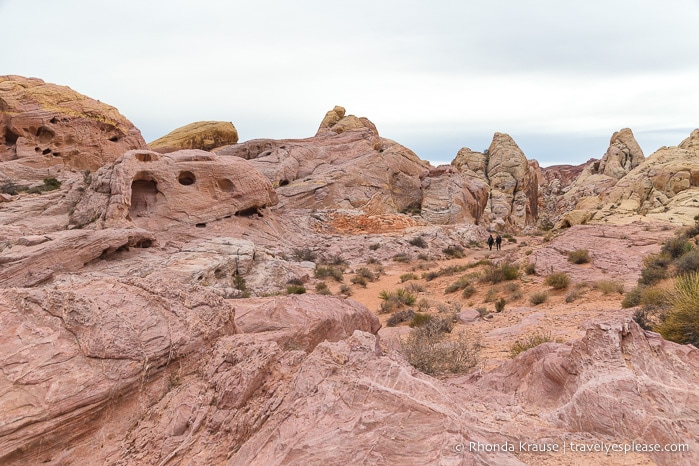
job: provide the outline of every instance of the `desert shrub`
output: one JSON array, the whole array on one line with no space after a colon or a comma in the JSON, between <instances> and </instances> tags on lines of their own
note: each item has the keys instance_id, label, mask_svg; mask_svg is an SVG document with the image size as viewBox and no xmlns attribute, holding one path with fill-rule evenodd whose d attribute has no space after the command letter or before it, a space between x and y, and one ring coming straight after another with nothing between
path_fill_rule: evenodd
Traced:
<instances>
[{"instance_id":1,"label":"desert shrub","mask_svg":"<svg viewBox=\"0 0 699 466\"><path fill-rule=\"evenodd\" d=\"M355 271L356 275L370 281L372 281L376 280L377 276L369 269L365 267L360 267L362 268L359 268Z\"/></svg>"},{"instance_id":2,"label":"desert shrub","mask_svg":"<svg viewBox=\"0 0 699 466\"><path fill-rule=\"evenodd\" d=\"M568 254L568 261L574 264L584 264L590 262L590 257L588 249L577 249L579 250L570 251Z\"/></svg>"},{"instance_id":3,"label":"desert shrub","mask_svg":"<svg viewBox=\"0 0 699 466\"><path fill-rule=\"evenodd\" d=\"M323 295L327 295L331 294L327 284L324 282L320 282L315 285L315 291L319 294Z\"/></svg>"},{"instance_id":4,"label":"desert shrub","mask_svg":"<svg viewBox=\"0 0 699 466\"><path fill-rule=\"evenodd\" d=\"M488 303L493 302L497 299L498 295L499 292L497 288L493 287L492 287L488 289L484 298L484 302Z\"/></svg>"},{"instance_id":5,"label":"desert shrub","mask_svg":"<svg viewBox=\"0 0 699 466\"><path fill-rule=\"evenodd\" d=\"M683 344L692 344L699 347L699 273L693 272L687 274L677 277L675 281L675 288L671 298L671 308L664 315L661 323L654 329L658 332L667 340Z\"/></svg>"},{"instance_id":6,"label":"desert shrub","mask_svg":"<svg viewBox=\"0 0 699 466\"><path fill-rule=\"evenodd\" d=\"M343 273L342 269L336 266L325 266L317 265L315 269L314 276L320 279L330 277L339 282L343 282Z\"/></svg>"},{"instance_id":7,"label":"desert shrub","mask_svg":"<svg viewBox=\"0 0 699 466\"><path fill-rule=\"evenodd\" d=\"M653 328L656 324L655 320L651 315L652 311L648 309L637 309L634 313L632 317L635 322L644 330L653 330Z\"/></svg>"},{"instance_id":8,"label":"desert shrub","mask_svg":"<svg viewBox=\"0 0 699 466\"><path fill-rule=\"evenodd\" d=\"M409 254L405 253L398 253L392 257L393 261L405 263L410 262L411 258Z\"/></svg>"},{"instance_id":9,"label":"desert shrub","mask_svg":"<svg viewBox=\"0 0 699 466\"><path fill-rule=\"evenodd\" d=\"M371 251L375 251L379 249L381 245L380 243L374 243L368 246Z\"/></svg>"},{"instance_id":10,"label":"desert shrub","mask_svg":"<svg viewBox=\"0 0 699 466\"><path fill-rule=\"evenodd\" d=\"M661 254L665 254L669 255L672 259L676 259L684 254L688 252L693 248L691 244L685 237L679 236L681 237L674 237L667 240L663 245L661 249Z\"/></svg>"},{"instance_id":11,"label":"desert shrub","mask_svg":"<svg viewBox=\"0 0 699 466\"><path fill-rule=\"evenodd\" d=\"M21 190L20 189L14 182L10 181L6 181L1 185L0 186L0 192L5 194L14 195L19 194L17 193Z\"/></svg>"},{"instance_id":12,"label":"desert shrub","mask_svg":"<svg viewBox=\"0 0 699 466\"><path fill-rule=\"evenodd\" d=\"M518 267L508 262L504 262L497 265L490 265L485 268L481 276L481 281L495 284L504 281L514 280L520 277L520 273Z\"/></svg>"},{"instance_id":13,"label":"desert shrub","mask_svg":"<svg viewBox=\"0 0 699 466\"><path fill-rule=\"evenodd\" d=\"M415 293L425 292L426 290L425 286L415 282L409 282L405 287L405 288L408 292Z\"/></svg>"},{"instance_id":14,"label":"desert shrub","mask_svg":"<svg viewBox=\"0 0 699 466\"><path fill-rule=\"evenodd\" d=\"M304 282L302 279L298 278L292 278L288 280L286 284L289 285L293 285L300 286L304 284Z\"/></svg>"},{"instance_id":15,"label":"desert shrub","mask_svg":"<svg viewBox=\"0 0 699 466\"><path fill-rule=\"evenodd\" d=\"M531 275L536 274L536 265L537 264L528 262L529 263L526 263L524 267L524 271L527 275Z\"/></svg>"},{"instance_id":16,"label":"desert shrub","mask_svg":"<svg viewBox=\"0 0 699 466\"><path fill-rule=\"evenodd\" d=\"M641 275L637 282L641 285L653 285L667 277L667 273L666 269L654 266L646 267L641 271Z\"/></svg>"},{"instance_id":17,"label":"desert shrub","mask_svg":"<svg viewBox=\"0 0 699 466\"><path fill-rule=\"evenodd\" d=\"M529 298L529 302L533 305L535 306L543 303L547 301L548 299L548 293L545 291L539 291L531 294Z\"/></svg>"},{"instance_id":18,"label":"desert shrub","mask_svg":"<svg viewBox=\"0 0 699 466\"><path fill-rule=\"evenodd\" d=\"M539 229L543 231L549 231L553 229L554 227L552 220L547 217L544 217L540 219L539 224Z\"/></svg>"},{"instance_id":19,"label":"desert shrub","mask_svg":"<svg viewBox=\"0 0 699 466\"><path fill-rule=\"evenodd\" d=\"M445 294L452 293L457 291L462 290L471 284L471 280L468 275L464 275L455 282L447 286L445 290Z\"/></svg>"},{"instance_id":20,"label":"desert shrub","mask_svg":"<svg viewBox=\"0 0 699 466\"><path fill-rule=\"evenodd\" d=\"M412 318L409 325L411 327L421 327L425 325L434 318L432 315L424 313L415 313Z\"/></svg>"},{"instance_id":21,"label":"desert shrub","mask_svg":"<svg viewBox=\"0 0 699 466\"><path fill-rule=\"evenodd\" d=\"M422 253L420 253L417 255L417 259L421 261L428 261L430 260L430 256L426 254Z\"/></svg>"},{"instance_id":22,"label":"desert shrub","mask_svg":"<svg viewBox=\"0 0 699 466\"><path fill-rule=\"evenodd\" d=\"M296 248L292 250L292 257L297 261L307 261L314 262L317 258L317 253L312 250L313 249L307 248Z\"/></svg>"},{"instance_id":23,"label":"desert shrub","mask_svg":"<svg viewBox=\"0 0 699 466\"><path fill-rule=\"evenodd\" d=\"M670 291L660 286L649 286L647 287L641 287L640 294L639 305L643 306L647 309L661 309L667 307L671 302Z\"/></svg>"},{"instance_id":24,"label":"desert shrub","mask_svg":"<svg viewBox=\"0 0 699 466\"><path fill-rule=\"evenodd\" d=\"M480 317L484 317L489 314L489 312L486 307L479 307L475 310L479 313Z\"/></svg>"},{"instance_id":25,"label":"desert shrub","mask_svg":"<svg viewBox=\"0 0 699 466\"><path fill-rule=\"evenodd\" d=\"M654 267L663 268L663 269L668 267L672 261L672 259L669 254L650 254L643 259L643 263L645 267Z\"/></svg>"},{"instance_id":26,"label":"desert shrub","mask_svg":"<svg viewBox=\"0 0 699 466\"><path fill-rule=\"evenodd\" d=\"M674 261L674 265L676 269L677 274L684 274L699 271L699 249L693 249L679 257Z\"/></svg>"},{"instance_id":27,"label":"desert shrub","mask_svg":"<svg viewBox=\"0 0 699 466\"><path fill-rule=\"evenodd\" d=\"M44 178L44 190L47 191L59 189L62 183L55 178L51 177L47 178Z\"/></svg>"},{"instance_id":28,"label":"desert shrub","mask_svg":"<svg viewBox=\"0 0 699 466\"><path fill-rule=\"evenodd\" d=\"M476 293L476 288L472 285L470 284L465 287L464 287L462 291L462 295L464 298L468 298L472 296L472 295Z\"/></svg>"},{"instance_id":29,"label":"desert shrub","mask_svg":"<svg viewBox=\"0 0 699 466\"><path fill-rule=\"evenodd\" d=\"M395 313L391 315L387 321L386 325L389 327L395 327L401 323L409 321L413 319L416 314L412 309L406 309Z\"/></svg>"},{"instance_id":30,"label":"desert shrub","mask_svg":"<svg viewBox=\"0 0 699 466\"><path fill-rule=\"evenodd\" d=\"M380 309L380 313L385 313L392 312L404 306L413 305L416 300L416 296L405 289L401 288L391 291L382 290L379 295L383 302Z\"/></svg>"},{"instance_id":31,"label":"desert shrub","mask_svg":"<svg viewBox=\"0 0 699 466\"><path fill-rule=\"evenodd\" d=\"M640 301L641 297L642 287L637 286L626 293L624 298L621 303L622 308L627 308L634 307L640 305Z\"/></svg>"},{"instance_id":32,"label":"desert shrub","mask_svg":"<svg viewBox=\"0 0 699 466\"><path fill-rule=\"evenodd\" d=\"M565 273L561 272L559 273L554 273L546 277L544 283L552 288L556 290L560 290L568 288L570 284L570 277Z\"/></svg>"},{"instance_id":33,"label":"desert shrub","mask_svg":"<svg viewBox=\"0 0 699 466\"><path fill-rule=\"evenodd\" d=\"M443 253L447 256L453 258L460 258L464 257L464 250L461 246L457 245L450 245L442 250Z\"/></svg>"},{"instance_id":34,"label":"desert shrub","mask_svg":"<svg viewBox=\"0 0 699 466\"><path fill-rule=\"evenodd\" d=\"M302 285L288 285L286 290L288 295L289 294L302 294L306 293L306 288Z\"/></svg>"},{"instance_id":35,"label":"desert shrub","mask_svg":"<svg viewBox=\"0 0 699 466\"><path fill-rule=\"evenodd\" d=\"M371 265L376 264L380 264L380 261L377 259L373 257L369 257L367 260L367 264Z\"/></svg>"},{"instance_id":36,"label":"desert shrub","mask_svg":"<svg viewBox=\"0 0 699 466\"><path fill-rule=\"evenodd\" d=\"M432 306L429 300L425 298L421 298L417 303L417 308L419 311L423 311L428 309Z\"/></svg>"},{"instance_id":37,"label":"desert shrub","mask_svg":"<svg viewBox=\"0 0 699 466\"><path fill-rule=\"evenodd\" d=\"M566 296L565 301L567 303L571 303L583 296L585 294L579 289L575 288L575 289L570 290Z\"/></svg>"},{"instance_id":38,"label":"desert shrub","mask_svg":"<svg viewBox=\"0 0 699 466\"><path fill-rule=\"evenodd\" d=\"M425 240L422 236L418 236L409 240L408 241L409 244L416 247L423 248L427 248L428 246L427 242Z\"/></svg>"},{"instance_id":39,"label":"desert shrub","mask_svg":"<svg viewBox=\"0 0 699 466\"><path fill-rule=\"evenodd\" d=\"M503 298L498 299L500 300L495 301L495 309L498 313L503 311L505 307L506 303L506 300Z\"/></svg>"},{"instance_id":40,"label":"desert shrub","mask_svg":"<svg viewBox=\"0 0 699 466\"><path fill-rule=\"evenodd\" d=\"M363 276L357 275L350 279L350 282L354 284L359 285L366 288L367 286L367 281Z\"/></svg>"},{"instance_id":41,"label":"desert shrub","mask_svg":"<svg viewBox=\"0 0 699 466\"><path fill-rule=\"evenodd\" d=\"M441 268L437 271L432 271L423 273L422 277L427 281L433 280L442 276L451 276L469 269L473 267L472 265L454 265Z\"/></svg>"},{"instance_id":42,"label":"desert shrub","mask_svg":"<svg viewBox=\"0 0 699 466\"><path fill-rule=\"evenodd\" d=\"M250 297L250 293L247 289L246 282L243 276L236 273L236 274L233 275L233 284L235 288L242 292L242 296L240 297L246 298Z\"/></svg>"},{"instance_id":43,"label":"desert shrub","mask_svg":"<svg viewBox=\"0 0 699 466\"><path fill-rule=\"evenodd\" d=\"M510 347L510 357L515 358L518 354L547 342L560 341L558 340L554 340L549 332L536 332L529 335L525 338L516 340Z\"/></svg>"},{"instance_id":44,"label":"desert shrub","mask_svg":"<svg viewBox=\"0 0 699 466\"><path fill-rule=\"evenodd\" d=\"M434 375L444 373L463 373L467 372L478 364L478 357L481 347L477 342L471 342L463 332L454 340L446 340L442 334L434 334L429 324L412 330L406 339L402 343L403 351L409 363L419 370L427 374Z\"/></svg>"},{"instance_id":45,"label":"desert shrub","mask_svg":"<svg viewBox=\"0 0 699 466\"><path fill-rule=\"evenodd\" d=\"M347 261L342 255L338 254L323 256L321 260L322 264L336 267L342 270L348 265Z\"/></svg>"},{"instance_id":46,"label":"desert shrub","mask_svg":"<svg viewBox=\"0 0 699 466\"><path fill-rule=\"evenodd\" d=\"M341 295L342 294L347 296L351 296L352 292L350 287L348 285L344 284L342 284L339 291Z\"/></svg>"},{"instance_id":47,"label":"desert shrub","mask_svg":"<svg viewBox=\"0 0 699 466\"><path fill-rule=\"evenodd\" d=\"M403 283L410 280L418 280L418 276L414 273L408 273L400 275L400 279L401 283Z\"/></svg>"},{"instance_id":48,"label":"desert shrub","mask_svg":"<svg viewBox=\"0 0 699 466\"><path fill-rule=\"evenodd\" d=\"M616 292L620 294L624 294L624 285L622 282L614 280L601 280L597 281L593 284L593 288L599 290L605 295Z\"/></svg>"}]
</instances>

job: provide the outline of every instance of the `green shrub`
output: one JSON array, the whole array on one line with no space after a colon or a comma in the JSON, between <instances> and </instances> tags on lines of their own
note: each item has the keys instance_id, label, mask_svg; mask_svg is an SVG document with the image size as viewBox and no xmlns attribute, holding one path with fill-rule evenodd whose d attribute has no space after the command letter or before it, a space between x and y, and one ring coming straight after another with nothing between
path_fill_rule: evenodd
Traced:
<instances>
[{"instance_id":1,"label":"green shrub","mask_svg":"<svg viewBox=\"0 0 699 466\"><path fill-rule=\"evenodd\" d=\"M302 294L306 293L306 288L302 285L288 285L286 291L287 289L287 294Z\"/></svg>"},{"instance_id":2,"label":"green shrub","mask_svg":"<svg viewBox=\"0 0 699 466\"><path fill-rule=\"evenodd\" d=\"M55 190L60 188L62 183L55 178L51 177L47 178L44 178L44 188L46 188L42 190L48 191Z\"/></svg>"},{"instance_id":3,"label":"green shrub","mask_svg":"<svg viewBox=\"0 0 699 466\"><path fill-rule=\"evenodd\" d=\"M627 292L621 304L622 308L627 308L634 307L640 305L642 287L638 286Z\"/></svg>"},{"instance_id":4,"label":"green shrub","mask_svg":"<svg viewBox=\"0 0 699 466\"><path fill-rule=\"evenodd\" d=\"M418 280L418 276L414 273L407 273L401 275L400 278L401 283L411 280Z\"/></svg>"},{"instance_id":5,"label":"green shrub","mask_svg":"<svg viewBox=\"0 0 699 466\"><path fill-rule=\"evenodd\" d=\"M248 291L246 286L246 282L243 276L236 273L236 274L233 275L233 284L235 288L242 292L242 297L245 298L249 297L250 295L249 291Z\"/></svg>"},{"instance_id":6,"label":"green shrub","mask_svg":"<svg viewBox=\"0 0 699 466\"><path fill-rule=\"evenodd\" d=\"M588 249L578 249L580 250L575 250L568 253L568 261L574 264L584 264L590 262L590 257Z\"/></svg>"},{"instance_id":7,"label":"green shrub","mask_svg":"<svg viewBox=\"0 0 699 466\"><path fill-rule=\"evenodd\" d=\"M654 266L644 268L641 272L641 276L638 280L639 285L653 285L667 277L667 273L666 269Z\"/></svg>"},{"instance_id":8,"label":"green shrub","mask_svg":"<svg viewBox=\"0 0 699 466\"><path fill-rule=\"evenodd\" d=\"M661 323L654 329L658 332L667 340L683 344L692 344L699 347L699 273L692 272L678 277L675 281L675 289L671 299L671 309L665 313Z\"/></svg>"},{"instance_id":9,"label":"green shrub","mask_svg":"<svg viewBox=\"0 0 699 466\"><path fill-rule=\"evenodd\" d=\"M532 275L536 274L536 264L534 263L530 263L528 262L524 267L524 272L528 275Z\"/></svg>"},{"instance_id":10,"label":"green shrub","mask_svg":"<svg viewBox=\"0 0 699 466\"><path fill-rule=\"evenodd\" d=\"M547 301L548 299L548 293L545 291L538 291L540 292L535 292L530 295L529 300L531 304L535 306L543 303Z\"/></svg>"},{"instance_id":11,"label":"green shrub","mask_svg":"<svg viewBox=\"0 0 699 466\"><path fill-rule=\"evenodd\" d=\"M348 285L344 284L343 283L340 287L340 294L342 294L346 296L351 296L352 292L350 287Z\"/></svg>"},{"instance_id":12,"label":"green shrub","mask_svg":"<svg viewBox=\"0 0 699 466\"><path fill-rule=\"evenodd\" d=\"M667 289L659 286L650 286L641 288L640 295L639 305L643 306L646 308L666 308L671 302L671 296Z\"/></svg>"},{"instance_id":13,"label":"green shrub","mask_svg":"<svg viewBox=\"0 0 699 466\"><path fill-rule=\"evenodd\" d=\"M315 269L314 277L321 279L330 277L339 282L343 282L343 273L342 269L336 266L325 266L317 265Z\"/></svg>"},{"instance_id":14,"label":"green shrub","mask_svg":"<svg viewBox=\"0 0 699 466\"><path fill-rule=\"evenodd\" d=\"M464 257L464 251L462 247L458 245L451 245L441 251L447 256L453 258L460 258Z\"/></svg>"},{"instance_id":15,"label":"green shrub","mask_svg":"<svg viewBox=\"0 0 699 466\"><path fill-rule=\"evenodd\" d=\"M0 187L0 192L6 194L13 195L17 195L21 188L18 187L17 184L11 181L5 181Z\"/></svg>"},{"instance_id":16,"label":"green shrub","mask_svg":"<svg viewBox=\"0 0 699 466\"><path fill-rule=\"evenodd\" d=\"M518 354L547 342L560 341L553 339L550 332L536 332L529 335L525 338L516 340L510 347L510 357L515 358Z\"/></svg>"},{"instance_id":17,"label":"green shrub","mask_svg":"<svg viewBox=\"0 0 699 466\"><path fill-rule=\"evenodd\" d=\"M676 259L684 254L688 252L693 248L690 242L684 237L674 237L667 240L663 245L661 249L661 254L665 254L669 255L672 259Z\"/></svg>"},{"instance_id":18,"label":"green shrub","mask_svg":"<svg viewBox=\"0 0 699 466\"><path fill-rule=\"evenodd\" d=\"M418 236L409 240L408 243L413 246L421 248L427 248L428 246L427 242L425 240L422 236Z\"/></svg>"},{"instance_id":19,"label":"green shrub","mask_svg":"<svg viewBox=\"0 0 699 466\"><path fill-rule=\"evenodd\" d=\"M430 281L442 276L451 276L469 269L474 267L472 265L454 265L441 268L437 271L432 271L424 273L422 277L427 281Z\"/></svg>"},{"instance_id":20,"label":"green shrub","mask_svg":"<svg viewBox=\"0 0 699 466\"><path fill-rule=\"evenodd\" d=\"M544 283L552 288L556 290L560 290L568 288L570 284L570 277L565 273L559 272L561 273L554 273L546 277L545 281Z\"/></svg>"},{"instance_id":21,"label":"green shrub","mask_svg":"<svg viewBox=\"0 0 699 466\"><path fill-rule=\"evenodd\" d=\"M655 320L652 316L652 311L648 309L637 309L634 313L632 317L633 319L642 329L651 331L656 324Z\"/></svg>"},{"instance_id":22,"label":"green shrub","mask_svg":"<svg viewBox=\"0 0 699 466\"><path fill-rule=\"evenodd\" d=\"M452 293L457 291L462 290L471 284L471 280L469 276L464 275L455 282L451 284L445 289L445 293Z\"/></svg>"},{"instance_id":23,"label":"green shrub","mask_svg":"<svg viewBox=\"0 0 699 466\"><path fill-rule=\"evenodd\" d=\"M677 258L674 262L675 267L678 274L686 274L692 272L699 272L699 249L693 249L688 252Z\"/></svg>"},{"instance_id":24,"label":"green shrub","mask_svg":"<svg viewBox=\"0 0 699 466\"><path fill-rule=\"evenodd\" d=\"M335 254L333 255L323 256L321 263L325 265L333 266L339 268L343 271L348 264L347 260L340 254Z\"/></svg>"},{"instance_id":25,"label":"green shrub","mask_svg":"<svg viewBox=\"0 0 699 466\"><path fill-rule=\"evenodd\" d=\"M367 281L363 276L357 275L350 279L351 283L358 285L359 285L366 288L367 286Z\"/></svg>"},{"instance_id":26,"label":"green shrub","mask_svg":"<svg viewBox=\"0 0 699 466\"><path fill-rule=\"evenodd\" d=\"M488 289L484 298L484 302L488 303L491 302L495 302L498 296L498 289L494 287L492 287Z\"/></svg>"},{"instance_id":27,"label":"green shrub","mask_svg":"<svg viewBox=\"0 0 699 466\"><path fill-rule=\"evenodd\" d=\"M391 291L382 290L379 295L383 302L380 309L380 313L385 313L392 312L404 306L413 305L416 300L416 296L405 289L401 288Z\"/></svg>"},{"instance_id":28,"label":"green shrub","mask_svg":"<svg viewBox=\"0 0 699 466\"><path fill-rule=\"evenodd\" d=\"M324 282L320 282L316 284L315 289L318 294L323 295L327 295L331 294L327 284Z\"/></svg>"},{"instance_id":29,"label":"green shrub","mask_svg":"<svg viewBox=\"0 0 699 466\"><path fill-rule=\"evenodd\" d=\"M363 267L359 268L355 271L356 275L370 281L373 281L377 279L377 276L371 270L366 267Z\"/></svg>"},{"instance_id":30,"label":"green shrub","mask_svg":"<svg viewBox=\"0 0 699 466\"><path fill-rule=\"evenodd\" d=\"M481 281L495 284L504 281L514 280L520 277L519 269L514 265L508 262L504 262L497 265L490 265L484 269L481 277Z\"/></svg>"}]
</instances>

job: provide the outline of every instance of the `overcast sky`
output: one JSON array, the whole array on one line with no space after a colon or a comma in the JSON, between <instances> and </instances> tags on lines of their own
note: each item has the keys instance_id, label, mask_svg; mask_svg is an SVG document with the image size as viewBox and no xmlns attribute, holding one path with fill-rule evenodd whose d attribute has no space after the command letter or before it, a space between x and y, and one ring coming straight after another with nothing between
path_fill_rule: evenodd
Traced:
<instances>
[{"instance_id":1,"label":"overcast sky","mask_svg":"<svg viewBox=\"0 0 699 466\"><path fill-rule=\"evenodd\" d=\"M527 155L543 164L579 163L602 156L614 131L630 126L647 156L663 145L676 145L699 125L699 0L589 0L572 2L557 0L355 0L349 3L314 0L279 1L151 0L0 0L0 74L30 76L63 85L116 107L139 128L148 142L180 126L198 120L222 120L234 122L242 141L258 138L300 138L313 136L326 111L337 105L374 122L382 136L394 139L433 163L451 161L461 146L483 151L496 131L509 133Z\"/></svg>"}]
</instances>

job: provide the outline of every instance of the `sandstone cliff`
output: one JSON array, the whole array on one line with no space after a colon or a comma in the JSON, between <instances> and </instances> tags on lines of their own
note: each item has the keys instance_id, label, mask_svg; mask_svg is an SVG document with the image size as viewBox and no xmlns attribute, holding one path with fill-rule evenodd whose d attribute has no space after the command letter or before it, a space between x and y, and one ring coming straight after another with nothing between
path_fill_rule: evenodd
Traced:
<instances>
[{"instance_id":1,"label":"sandstone cliff","mask_svg":"<svg viewBox=\"0 0 699 466\"><path fill-rule=\"evenodd\" d=\"M197 149L209 151L217 147L238 143L238 133L234 125L230 122L212 121L204 121L192 123L176 129L164 136L147 144L150 149L160 153L165 153L188 149Z\"/></svg>"}]
</instances>

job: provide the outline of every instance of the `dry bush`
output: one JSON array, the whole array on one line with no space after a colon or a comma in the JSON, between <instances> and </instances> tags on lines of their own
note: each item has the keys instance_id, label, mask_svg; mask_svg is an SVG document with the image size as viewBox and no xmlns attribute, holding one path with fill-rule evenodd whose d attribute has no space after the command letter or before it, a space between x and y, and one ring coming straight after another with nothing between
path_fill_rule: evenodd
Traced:
<instances>
[{"instance_id":1,"label":"dry bush","mask_svg":"<svg viewBox=\"0 0 699 466\"><path fill-rule=\"evenodd\" d=\"M568 261L574 264L582 264L589 263L591 259L590 260L589 250L585 249L580 249L578 250L570 251L568 254Z\"/></svg>"},{"instance_id":2,"label":"dry bush","mask_svg":"<svg viewBox=\"0 0 699 466\"><path fill-rule=\"evenodd\" d=\"M315 285L315 290L318 294L323 295L327 295L331 294L330 290L325 282L320 282Z\"/></svg>"},{"instance_id":3,"label":"dry bush","mask_svg":"<svg viewBox=\"0 0 699 466\"><path fill-rule=\"evenodd\" d=\"M506 300L503 298L501 298L495 302L495 308L496 312L500 313L501 312L504 310L506 304Z\"/></svg>"},{"instance_id":4,"label":"dry bush","mask_svg":"<svg viewBox=\"0 0 699 466\"><path fill-rule=\"evenodd\" d=\"M516 340L510 347L510 357L515 358L518 354L547 342L562 342L558 339L553 339L550 332L536 332L529 335L525 338Z\"/></svg>"},{"instance_id":5,"label":"dry bush","mask_svg":"<svg viewBox=\"0 0 699 466\"><path fill-rule=\"evenodd\" d=\"M323 279L324 278L330 277L339 282L343 282L343 272L341 268L337 266L330 265L326 266L317 265L314 274L315 278Z\"/></svg>"},{"instance_id":6,"label":"dry bush","mask_svg":"<svg viewBox=\"0 0 699 466\"><path fill-rule=\"evenodd\" d=\"M570 285L570 277L565 273L562 272L558 273L554 273L546 277L544 284L556 290L560 290L568 288Z\"/></svg>"},{"instance_id":7,"label":"dry bush","mask_svg":"<svg viewBox=\"0 0 699 466\"><path fill-rule=\"evenodd\" d=\"M607 295L615 292L620 294L624 294L624 286L623 282L618 281L614 280L601 280L593 283L593 288L601 291L603 295Z\"/></svg>"},{"instance_id":8,"label":"dry bush","mask_svg":"<svg viewBox=\"0 0 699 466\"><path fill-rule=\"evenodd\" d=\"M499 292L499 291L496 287L492 287L488 289L484 298L484 302L488 303L491 302L495 302L498 296Z\"/></svg>"},{"instance_id":9,"label":"dry bush","mask_svg":"<svg viewBox=\"0 0 699 466\"><path fill-rule=\"evenodd\" d=\"M425 286L419 283L415 282L409 282L405 287L406 290L412 293L416 293L425 292L426 290Z\"/></svg>"},{"instance_id":10,"label":"dry bush","mask_svg":"<svg viewBox=\"0 0 699 466\"><path fill-rule=\"evenodd\" d=\"M413 319L416 314L413 310L407 309L395 313L391 315L387 321L386 325L389 327L395 327L401 323L409 321Z\"/></svg>"},{"instance_id":11,"label":"dry bush","mask_svg":"<svg viewBox=\"0 0 699 466\"><path fill-rule=\"evenodd\" d=\"M504 281L508 281L517 279L521 276L518 267L508 262L504 262L497 265L490 265L484 269L481 277L481 281L495 284Z\"/></svg>"},{"instance_id":12,"label":"dry bush","mask_svg":"<svg viewBox=\"0 0 699 466\"><path fill-rule=\"evenodd\" d=\"M313 249L307 248L296 248L292 250L292 257L297 261L307 261L314 262L317 258L317 253L312 250Z\"/></svg>"},{"instance_id":13,"label":"dry bush","mask_svg":"<svg viewBox=\"0 0 699 466\"><path fill-rule=\"evenodd\" d=\"M414 273L410 272L412 273L401 274L400 279L401 283L403 283L410 280L418 280L419 277Z\"/></svg>"},{"instance_id":14,"label":"dry bush","mask_svg":"<svg viewBox=\"0 0 699 466\"><path fill-rule=\"evenodd\" d=\"M427 248L428 246L427 242L425 240L422 236L418 236L409 240L408 241L409 244L416 247L423 248Z\"/></svg>"},{"instance_id":15,"label":"dry bush","mask_svg":"<svg viewBox=\"0 0 699 466\"><path fill-rule=\"evenodd\" d=\"M410 262L411 261L411 257L409 254L405 253L398 253L392 257L392 260L397 262L406 263Z\"/></svg>"},{"instance_id":16,"label":"dry bush","mask_svg":"<svg viewBox=\"0 0 699 466\"><path fill-rule=\"evenodd\" d=\"M473 285L470 284L465 287L464 287L462 291L462 295L464 298L468 298L475 294L477 290L476 289Z\"/></svg>"},{"instance_id":17,"label":"dry bush","mask_svg":"<svg viewBox=\"0 0 699 466\"><path fill-rule=\"evenodd\" d=\"M396 290L390 291L382 290L379 296L383 301L380 309L380 313L387 313L392 312L406 306L414 304L416 300L416 296L405 289L401 288Z\"/></svg>"},{"instance_id":18,"label":"dry bush","mask_svg":"<svg viewBox=\"0 0 699 466\"><path fill-rule=\"evenodd\" d=\"M422 327L429 323L433 319L432 315L424 313L414 313L409 325L411 328L418 327Z\"/></svg>"},{"instance_id":19,"label":"dry bush","mask_svg":"<svg viewBox=\"0 0 699 466\"><path fill-rule=\"evenodd\" d=\"M442 332L435 331L431 323L424 326L413 329L406 339L402 342L403 351L409 363L422 372L432 375L447 373L466 373L478 364L479 360L478 356L481 348L479 342L472 342L464 333L460 333L455 340L447 340Z\"/></svg>"},{"instance_id":20,"label":"dry bush","mask_svg":"<svg viewBox=\"0 0 699 466\"><path fill-rule=\"evenodd\" d=\"M376 274L366 267L359 267L355 272L355 274L364 278L369 281L374 281L378 278Z\"/></svg>"},{"instance_id":21,"label":"dry bush","mask_svg":"<svg viewBox=\"0 0 699 466\"><path fill-rule=\"evenodd\" d=\"M464 257L464 250L461 246L457 245L451 245L442 250L442 251L445 255L451 258L460 258Z\"/></svg>"},{"instance_id":22,"label":"dry bush","mask_svg":"<svg viewBox=\"0 0 699 466\"><path fill-rule=\"evenodd\" d=\"M447 286L445 290L445 294L452 293L457 291L462 290L471 284L471 277L467 275L463 275L465 276L460 277L457 281Z\"/></svg>"},{"instance_id":23,"label":"dry bush","mask_svg":"<svg viewBox=\"0 0 699 466\"><path fill-rule=\"evenodd\" d=\"M671 309L663 315L662 322L655 329L667 340L683 344L692 344L699 347L699 273L693 272L688 274L680 276L676 279L674 292L671 299Z\"/></svg>"},{"instance_id":24,"label":"dry bush","mask_svg":"<svg viewBox=\"0 0 699 466\"><path fill-rule=\"evenodd\" d=\"M367 286L367 281L363 276L357 275L350 279L351 283L362 286L362 287L366 288Z\"/></svg>"},{"instance_id":25,"label":"dry bush","mask_svg":"<svg viewBox=\"0 0 699 466\"><path fill-rule=\"evenodd\" d=\"M673 262L675 268L678 275L686 274L691 272L695 272L699 271L699 249L693 249L678 258Z\"/></svg>"},{"instance_id":26,"label":"dry bush","mask_svg":"<svg viewBox=\"0 0 699 466\"><path fill-rule=\"evenodd\" d=\"M545 291L539 291L531 294L529 298L530 304L531 304L535 306L543 303L547 301L548 299L548 293Z\"/></svg>"}]
</instances>

